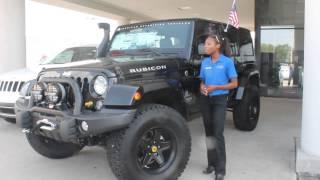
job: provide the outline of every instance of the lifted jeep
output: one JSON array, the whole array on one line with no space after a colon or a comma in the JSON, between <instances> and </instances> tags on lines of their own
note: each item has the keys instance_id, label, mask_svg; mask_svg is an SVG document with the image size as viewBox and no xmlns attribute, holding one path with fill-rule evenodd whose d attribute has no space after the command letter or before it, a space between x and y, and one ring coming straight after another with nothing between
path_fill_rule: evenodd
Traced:
<instances>
[{"instance_id":1,"label":"lifted jeep","mask_svg":"<svg viewBox=\"0 0 320 180\"><path fill-rule=\"evenodd\" d=\"M230 27L227 33L223 31L226 25L222 23L198 19L176 19L138 23L118 27L109 44L109 24L98 24L105 32L105 36L100 45L97 52L100 62L83 66L68 68L46 69L39 73L38 77L29 87L27 91L21 93L25 95L16 102L17 123L22 127L31 146L39 153L49 158L64 158L69 157L80 151L84 146L101 145L107 149L107 155L110 166L118 179L125 180L142 180L151 179L160 180L177 179L185 169L188 161L191 149L191 138L186 121L199 115L200 110L198 101L200 96L199 87L200 82L199 75L201 61L205 55L204 50L204 42L207 34L213 31L224 38L224 54L234 58L239 75L239 88L230 92L228 107L233 113L235 127L241 130L250 131L256 128L259 115L260 100L259 93L259 74L256 69L251 36L249 31L241 28L237 30Z\"/></svg>"}]
</instances>

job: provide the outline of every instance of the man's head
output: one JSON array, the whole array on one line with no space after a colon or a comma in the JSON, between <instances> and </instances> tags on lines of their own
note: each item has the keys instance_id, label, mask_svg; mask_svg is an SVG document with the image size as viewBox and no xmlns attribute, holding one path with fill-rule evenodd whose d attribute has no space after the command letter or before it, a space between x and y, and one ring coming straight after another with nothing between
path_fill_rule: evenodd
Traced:
<instances>
[{"instance_id":1,"label":"man's head","mask_svg":"<svg viewBox=\"0 0 320 180\"><path fill-rule=\"evenodd\" d=\"M221 46L222 41L220 37L214 34L209 34L206 39L205 42L205 50L206 54L211 55L217 53L215 52L220 52Z\"/></svg>"}]
</instances>

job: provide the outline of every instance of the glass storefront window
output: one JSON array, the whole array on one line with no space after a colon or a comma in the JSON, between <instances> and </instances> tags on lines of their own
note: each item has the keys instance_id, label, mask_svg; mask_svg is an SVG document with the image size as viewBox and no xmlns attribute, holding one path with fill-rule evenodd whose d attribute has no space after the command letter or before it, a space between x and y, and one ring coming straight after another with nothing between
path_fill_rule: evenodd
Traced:
<instances>
[{"instance_id":1,"label":"glass storefront window","mask_svg":"<svg viewBox=\"0 0 320 180\"><path fill-rule=\"evenodd\" d=\"M295 44L295 36L296 29L292 26L261 26L261 43L260 52L264 62L262 65L263 72L262 76L269 76L264 78L264 83L267 88L267 95L272 96L295 97L300 97L302 94L302 89L303 65L301 59L299 62L299 58L301 58L301 51L296 51Z\"/></svg>"},{"instance_id":2,"label":"glass storefront window","mask_svg":"<svg viewBox=\"0 0 320 180\"><path fill-rule=\"evenodd\" d=\"M304 0L256 0L256 46L257 44L256 52L258 59L257 59L260 70L261 78L261 95L267 96L301 98L302 97L303 83L303 64L304 44L303 46L304 38Z\"/></svg>"}]
</instances>

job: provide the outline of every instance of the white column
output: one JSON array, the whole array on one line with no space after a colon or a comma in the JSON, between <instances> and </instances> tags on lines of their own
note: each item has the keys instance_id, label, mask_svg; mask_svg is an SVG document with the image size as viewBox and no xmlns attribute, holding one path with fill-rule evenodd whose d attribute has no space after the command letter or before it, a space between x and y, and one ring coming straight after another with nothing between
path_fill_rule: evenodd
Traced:
<instances>
[{"instance_id":1,"label":"white column","mask_svg":"<svg viewBox=\"0 0 320 180\"><path fill-rule=\"evenodd\" d=\"M26 67L26 59L25 26L25 0L0 0L0 73L16 69Z\"/></svg>"},{"instance_id":2,"label":"white column","mask_svg":"<svg viewBox=\"0 0 320 180\"><path fill-rule=\"evenodd\" d=\"M319 33L320 27L319 14L320 0L305 0L305 35L304 58L304 71L303 108L301 138L301 150L306 153L315 156L320 157L320 58L319 54L320 50L320 38Z\"/></svg>"}]
</instances>

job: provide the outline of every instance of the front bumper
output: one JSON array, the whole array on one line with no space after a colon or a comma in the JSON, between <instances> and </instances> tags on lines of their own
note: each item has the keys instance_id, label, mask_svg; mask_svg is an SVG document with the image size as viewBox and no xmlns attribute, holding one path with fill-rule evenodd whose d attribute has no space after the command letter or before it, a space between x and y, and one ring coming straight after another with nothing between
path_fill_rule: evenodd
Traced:
<instances>
[{"instance_id":1,"label":"front bumper","mask_svg":"<svg viewBox=\"0 0 320 180\"><path fill-rule=\"evenodd\" d=\"M4 118L15 119L16 117L14 110L14 104L12 103L0 103L0 118Z\"/></svg>"},{"instance_id":2,"label":"front bumper","mask_svg":"<svg viewBox=\"0 0 320 180\"><path fill-rule=\"evenodd\" d=\"M68 112L60 111L37 107L26 108L26 103L24 99L19 99L16 104L15 108L17 117L16 116L17 123L20 127L29 131L34 131L42 135L59 141L70 142L78 142L78 140L82 138L91 137L99 135L124 128L128 126L134 117L136 112L136 109L103 109L98 112L83 112L78 115L74 115ZM88 127L86 131L80 126L84 120ZM46 124L41 124L45 120Z\"/></svg>"},{"instance_id":3,"label":"front bumper","mask_svg":"<svg viewBox=\"0 0 320 180\"><path fill-rule=\"evenodd\" d=\"M78 84L74 80L67 78L43 78L39 81L46 82L52 82L65 83L71 86L75 97L74 108L67 110L57 110L34 106L33 96L27 97L20 97L15 104L15 109L17 125L24 129L28 132L35 133L60 141L77 143L82 138L92 137L127 127L134 118L136 111L135 109L113 109L103 108L99 111L83 110L82 106L83 104L83 98ZM82 124L85 120L85 128L83 128Z\"/></svg>"}]
</instances>

